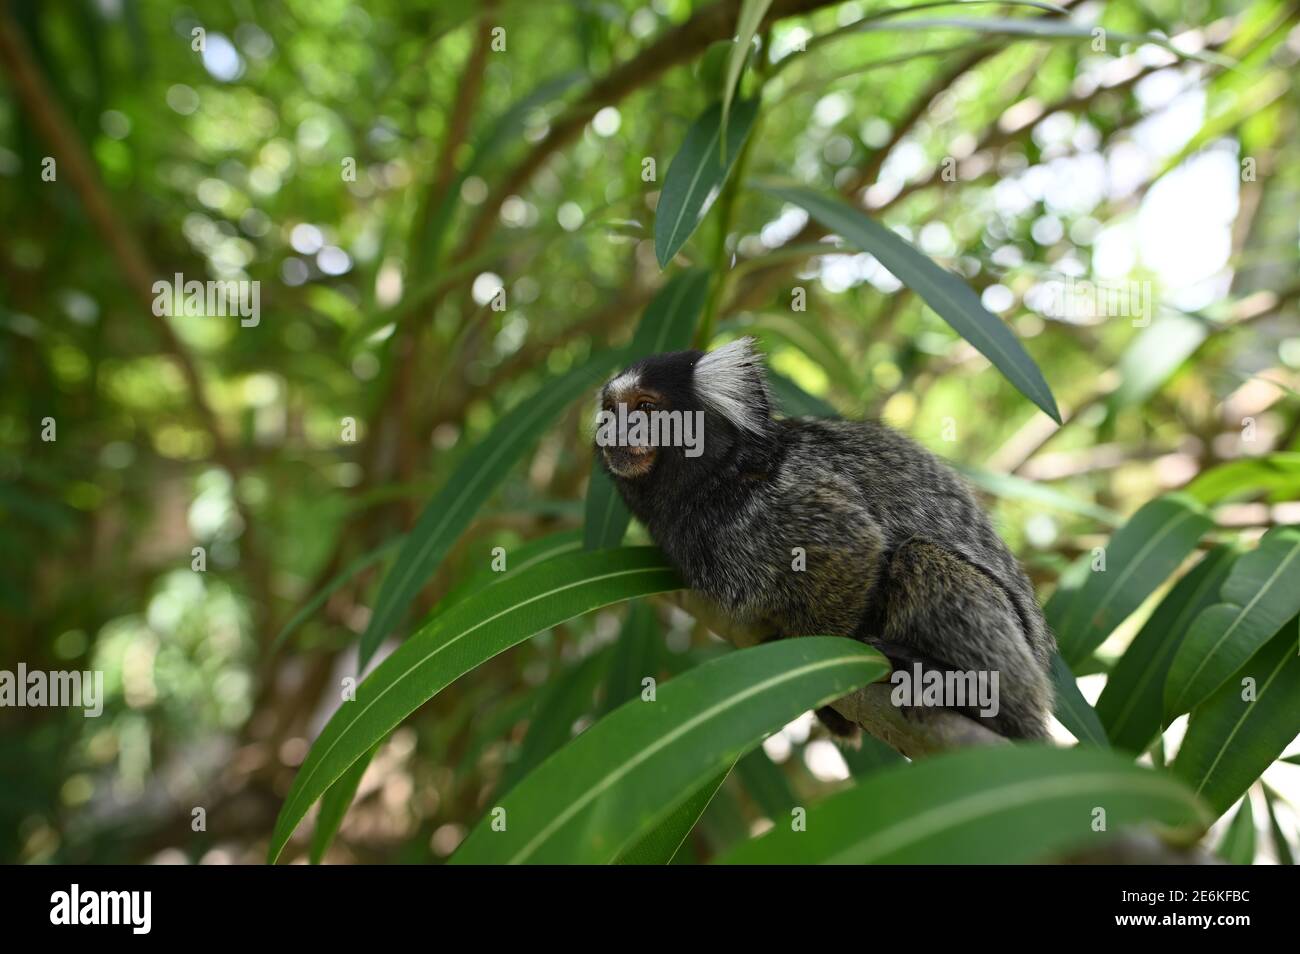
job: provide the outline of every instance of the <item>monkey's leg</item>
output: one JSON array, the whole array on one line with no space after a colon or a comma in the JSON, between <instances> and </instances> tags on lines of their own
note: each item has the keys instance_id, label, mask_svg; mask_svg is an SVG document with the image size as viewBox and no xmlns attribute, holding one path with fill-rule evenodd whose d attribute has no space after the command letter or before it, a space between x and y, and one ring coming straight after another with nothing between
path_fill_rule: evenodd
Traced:
<instances>
[{"instance_id":1,"label":"monkey's leg","mask_svg":"<svg viewBox=\"0 0 1300 954\"><path fill-rule=\"evenodd\" d=\"M991 674L996 673L996 714L980 714L981 704L968 698L968 705L956 707L1004 736L1015 738L1046 738L1051 696L1048 675L1031 653L1020 619L1007 595L979 569L942 547L922 540L912 540L895 550L882 579L878 632L862 634L888 656L891 643L897 656L915 652L922 669L975 675L962 683L969 689L981 675L992 689Z\"/></svg>"}]
</instances>

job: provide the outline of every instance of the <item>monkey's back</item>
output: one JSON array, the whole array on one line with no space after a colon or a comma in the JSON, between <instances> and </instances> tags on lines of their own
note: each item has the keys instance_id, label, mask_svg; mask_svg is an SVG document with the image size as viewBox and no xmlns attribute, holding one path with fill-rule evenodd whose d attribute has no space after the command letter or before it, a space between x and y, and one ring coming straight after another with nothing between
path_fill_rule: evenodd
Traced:
<instances>
[{"instance_id":1,"label":"monkey's back","mask_svg":"<svg viewBox=\"0 0 1300 954\"><path fill-rule=\"evenodd\" d=\"M836 485L855 487L859 502L879 532L881 548L886 556L911 540L922 540L948 551L980 571L1005 592L1021 620L1032 652L1041 663L1048 663L1054 642L1040 611L1029 580L965 482L950 466L908 437L880 422L803 418L782 420L782 442L786 451L774 489L780 497L796 496L836 475Z\"/></svg>"}]
</instances>

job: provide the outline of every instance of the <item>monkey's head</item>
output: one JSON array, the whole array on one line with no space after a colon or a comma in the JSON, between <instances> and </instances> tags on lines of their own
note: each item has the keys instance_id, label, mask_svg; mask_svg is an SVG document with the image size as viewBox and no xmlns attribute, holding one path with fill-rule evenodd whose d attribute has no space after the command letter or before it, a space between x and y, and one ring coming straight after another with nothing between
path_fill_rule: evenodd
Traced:
<instances>
[{"instance_id":1,"label":"monkey's head","mask_svg":"<svg viewBox=\"0 0 1300 954\"><path fill-rule=\"evenodd\" d=\"M607 382L601 390L595 438L596 450L604 467L623 488L653 484L664 490L687 491L692 483L732 468L738 477L765 470L774 452L776 427L761 355L755 351L753 338L745 337L707 353L693 350L658 354L640 360Z\"/></svg>"}]
</instances>

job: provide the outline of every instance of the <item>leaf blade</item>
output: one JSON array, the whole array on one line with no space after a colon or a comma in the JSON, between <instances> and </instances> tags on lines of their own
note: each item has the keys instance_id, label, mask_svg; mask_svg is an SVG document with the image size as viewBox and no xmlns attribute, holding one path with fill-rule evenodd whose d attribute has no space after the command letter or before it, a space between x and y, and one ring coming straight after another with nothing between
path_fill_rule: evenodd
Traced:
<instances>
[{"instance_id":1,"label":"leaf blade","mask_svg":"<svg viewBox=\"0 0 1300 954\"><path fill-rule=\"evenodd\" d=\"M355 702L346 703L327 723L303 762L278 816L268 852L270 862L277 857L311 804L352 765L404 718L447 685L487 659L549 627L610 603L680 588L680 579L656 550L645 547L560 555L468 598L417 632L378 666L357 690Z\"/></svg>"},{"instance_id":2,"label":"leaf blade","mask_svg":"<svg viewBox=\"0 0 1300 954\"><path fill-rule=\"evenodd\" d=\"M548 380L532 399L523 402L501 418L488 436L469 452L441 490L428 502L385 578L360 645L360 667L364 667L384 638L388 635L457 538L512 467L539 438L543 429L570 403L591 387L618 360L618 352L608 351L596 355L578 367Z\"/></svg>"},{"instance_id":3,"label":"leaf blade","mask_svg":"<svg viewBox=\"0 0 1300 954\"><path fill-rule=\"evenodd\" d=\"M778 827L730 852L721 862L732 864L836 864L1015 863L1040 859L1091 838L1103 838L1125 826L1151 821L1181 829L1200 830L1208 825L1208 816L1186 787L1166 775L1139 766L1107 750L1089 747L1060 749L1030 744L968 749L877 772L861 782L810 807L804 832ZM1098 804L1107 806L1107 832L1092 831L1092 811Z\"/></svg>"},{"instance_id":4,"label":"leaf blade","mask_svg":"<svg viewBox=\"0 0 1300 954\"><path fill-rule=\"evenodd\" d=\"M1200 610L1214 603L1238 551L1234 546L1222 545L1211 551L1174 585L1114 666L1097 703L1096 710L1113 745L1136 754L1146 750L1162 725L1164 685L1174 655Z\"/></svg>"},{"instance_id":5,"label":"leaf blade","mask_svg":"<svg viewBox=\"0 0 1300 954\"><path fill-rule=\"evenodd\" d=\"M1058 601L1054 595L1055 610L1064 606L1062 617L1054 620L1060 652L1067 662L1075 665L1099 646L1112 631L1135 611L1178 567L1213 523L1198 503L1177 494L1158 498L1143 506L1111 539L1105 549L1105 569L1089 573L1080 589Z\"/></svg>"},{"instance_id":6,"label":"leaf blade","mask_svg":"<svg viewBox=\"0 0 1300 954\"><path fill-rule=\"evenodd\" d=\"M690 127L666 174L655 216L654 236L656 257L661 268L665 268L697 228L707 210L706 201L723 185L739 151L758 114L757 101L738 101L727 130L727 159L722 159L718 148L722 133L721 103L716 103L705 110Z\"/></svg>"},{"instance_id":7,"label":"leaf blade","mask_svg":"<svg viewBox=\"0 0 1300 954\"><path fill-rule=\"evenodd\" d=\"M472 832L452 859L453 863L599 863L611 861L673 811L684 791L693 791L763 737L799 713L886 674L890 669L884 658L864 644L838 637L806 637L770 643L731 653L693 668L659 687L654 702L629 701L554 755L501 802L509 823L503 832L482 824Z\"/></svg>"},{"instance_id":8,"label":"leaf blade","mask_svg":"<svg viewBox=\"0 0 1300 954\"><path fill-rule=\"evenodd\" d=\"M1075 675L1058 651L1052 655L1050 674L1054 686L1055 708L1055 717L1081 741L1104 747L1109 747L1110 743L1096 710L1087 703L1078 687Z\"/></svg>"},{"instance_id":9,"label":"leaf blade","mask_svg":"<svg viewBox=\"0 0 1300 954\"><path fill-rule=\"evenodd\" d=\"M728 125L730 109L745 62L748 57L753 40L773 0L744 0L738 15L736 37L729 53L725 71L722 95L721 128L724 134L721 138L722 160L726 160L727 152L725 131Z\"/></svg>"},{"instance_id":10,"label":"leaf blade","mask_svg":"<svg viewBox=\"0 0 1300 954\"><path fill-rule=\"evenodd\" d=\"M954 274L941 267L891 230L836 198L828 197L807 188L763 185L764 191L803 208L824 226L876 258L900 281L921 296L939 316L986 357L1021 392L1059 424L1062 420L1053 395L1039 368L1007 326L984 307L970 287Z\"/></svg>"},{"instance_id":11,"label":"leaf blade","mask_svg":"<svg viewBox=\"0 0 1300 954\"><path fill-rule=\"evenodd\" d=\"M1294 702L1300 695L1300 656L1297 652L1297 621L1291 621L1216 692L1192 712L1187 731L1173 765L1173 772L1194 787L1194 791L1220 815L1229 809L1300 732L1300 709ZM1254 699L1243 699L1242 679L1253 679Z\"/></svg>"},{"instance_id":12,"label":"leaf blade","mask_svg":"<svg viewBox=\"0 0 1300 954\"><path fill-rule=\"evenodd\" d=\"M734 763L706 782L688 796L663 822L618 858L617 864L634 865L669 865L733 769Z\"/></svg>"},{"instance_id":13,"label":"leaf blade","mask_svg":"<svg viewBox=\"0 0 1300 954\"><path fill-rule=\"evenodd\" d=\"M1300 610L1300 528L1277 527L1267 532L1256 549L1237 558L1220 592L1221 601L1205 609L1197 617L1173 659L1165 682L1165 723L1206 699Z\"/></svg>"}]
</instances>

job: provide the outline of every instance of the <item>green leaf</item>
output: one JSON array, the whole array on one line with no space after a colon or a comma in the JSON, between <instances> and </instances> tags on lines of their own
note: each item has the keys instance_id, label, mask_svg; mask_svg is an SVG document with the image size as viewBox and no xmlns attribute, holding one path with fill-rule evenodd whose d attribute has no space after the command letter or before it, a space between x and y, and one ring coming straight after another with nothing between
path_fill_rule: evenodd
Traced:
<instances>
[{"instance_id":1,"label":"green leaf","mask_svg":"<svg viewBox=\"0 0 1300 954\"><path fill-rule=\"evenodd\" d=\"M847 394L856 396L862 393L863 385L860 375L853 370L844 354L843 344L830 335L821 324L798 319L792 314L764 312L747 319L724 322L720 329L755 335L762 342L764 352L770 356L775 350L775 346L787 346L802 352L826 374L832 385Z\"/></svg>"},{"instance_id":2,"label":"green leaf","mask_svg":"<svg viewBox=\"0 0 1300 954\"><path fill-rule=\"evenodd\" d=\"M320 863L337 833L347 812L353 801L366 770L380 747L377 743L352 765L323 795L310 845L309 858L311 865Z\"/></svg>"},{"instance_id":3,"label":"green leaf","mask_svg":"<svg viewBox=\"0 0 1300 954\"><path fill-rule=\"evenodd\" d=\"M803 187L764 186L765 191L788 202L801 206L824 226L852 244L876 257L897 279L917 293L942 318L994 364L1012 384L1059 424L1061 419L1055 400L1040 370L1005 323L985 309L972 289L957 276L941 267L891 230L835 197L829 197Z\"/></svg>"},{"instance_id":4,"label":"green leaf","mask_svg":"<svg viewBox=\"0 0 1300 954\"><path fill-rule=\"evenodd\" d=\"M666 865L672 863L680 848L727 778L733 766L729 766L693 792L664 820L618 858L617 863L627 865Z\"/></svg>"},{"instance_id":5,"label":"green leaf","mask_svg":"<svg viewBox=\"0 0 1300 954\"><path fill-rule=\"evenodd\" d=\"M398 535L353 560L320 590L309 599L304 604L284 626L273 642L269 651L273 655L291 635L335 593L343 585L370 566L378 562L402 545L406 535Z\"/></svg>"},{"instance_id":6,"label":"green leaf","mask_svg":"<svg viewBox=\"0 0 1300 954\"><path fill-rule=\"evenodd\" d=\"M674 157L667 172L656 211L654 232L656 256L661 268L665 268L693 233L706 212L706 203L722 186L732 165L758 114L758 102L741 100L736 105L727 133L727 160L722 158L718 148L721 132L721 103L716 103L705 110L690 127L678 152Z\"/></svg>"},{"instance_id":7,"label":"green leaf","mask_svg":"<svg viewBox=\"0 0 1300 954\"><path fill-rule=\"evenodd\" d=\"M526 543L507 556L506 569L500 572L485 569L450 591L438 603L425 621L425 625L460 602L469 594L507 578L529 567L557 555L577 549L580 545L577 531L566 531ZM336 834L352 802L365 770L378 750L377 745L360 759L322 796L321 805L312 839L310 857L313 864L319 863Z\"/></svg>"},{"instance_id":8,"label":"green leaf","mask_svg":"<svg viewBox=\"0 0 1300 954\"><path fill-rule=\"evenodd\" d=\"M1213 522L1198 504L1180 495L1168 495L1147 503L1112 537L1104 552L1104 568L1089 572L1081 588L1054 600L1053 612L1061 618L1053 621L1061 654L1070 664L1080 661L1100 645L1115 628L1128 617L1177 569Z\"/></svg>"},{"instance_id":9,"label":"green leaf","mask_svg":"<svg viewBox=\"0 0 1300 954\"><path fill-rule=\"evenodd\" d=\"M882 769L905 762L903 756L890 746L863 731L859 738L859 743L856 747L849 745L841 747L841 754L854 778L860 780Z\"/></svg>"},{"instance_id":10,"label":"green leaf","mask_svg":"<svg viewBox=\"0 0 1300 954\"><path fill-rule=\"evenodd\" d=\"M1267 785L1262 785L1267 808L1271 835L1275 855L1279 864L1291 866L1295 865L1295 858L1288 840L1281 826L1278 816L1276 803L1279 799L1275 792Z\"/></svg>"},{"instance_id":11,"label":"green leaf","mask_svg":"<svg viewBox=\"0 0 1300 954\"><path fill-rule=\"evenodd\" d=\"M1208 697L1300 610L1300 527L1277 527L1267 532L1256 549L1237 558L1222 588L1219 602L1200 612L1172 661L1165 686L1164 718L1167 724Z\"/></svg>"},{"instance_id":12,"label":"green leaf","mask_svg":"<svg viewBox=\"0 0 1300 954\"><path fill-rule=\"evenodd\" d=\"M1300 452L1276 452L1258 457L1249 457L1227 462L1204 472L1197 477L1184 489L1184 493L1206 505L1216 504L1232 499L1255 496L1261 492L1281 495L1285 499L1293 499L1300 494Z\"/></svg>"},{"instance_id":13,"label":"green leaf","mask_svg":"<svg viewBox=\"0 0 1300 954\"><path fill-rule=\"evenodd\" d=\"M461 602L467 597L485 588L510 578L529 568L561 554L574 552L582 549L581 531L567 530L531 540L506 551L503 570L498 571L490 565L482 568L449 590L438 602L421 624L426 625Z\"/></svg>"},{"instance_id":14,"label":"green leaf","mask_svg":"<svg viewBox=\"0 0 1300 954\"><path fill-rule=\"evenodd\" d=\"M660 637L654 612L645 601L632 602L620 636L614 648L599 713L603 716L639 695L645 678L655 676L660 648Z\"/></svg>"},{"instance_id":15,"label":"green leaf","mask_svg":"<svg viewBox=\"0 0 1300 954\"><path fill-rule=\"evenodd\" d=\"M1173 768L1219 815L1226 811L1253 784L1300 732L1300 655L1297 651L1297 620L1292 621L1211 696L1194 710Z\"/></svg>"},{"instance_id":16,"label":"green leaf","mask_svg":"<svg viewBox=\"0 0 1300 954\"><path fill-rule=\"evenodd\" d=\"M598 459L593 459L586 496L583 529L583 547L588 550L596 550L621 545L632 517L615 486Z\"/></svg>"},{"instance_id":17,"label":"green leaf","mask_svg":"<svg viewBox=\"0 0 1300 954\"><path fill-rule=\"evenodd\" d=\"M854 32L911 32L941 29L961 29L980 33L1024 36L1036 39L1092 39L1099 26L1037 17L1014 19L989 17L985 18L942 18L873 22L854 28ZM1233 61L1209 51L1189 53L1179 49L1166 37L1156 33L1144 34L1131 34L1105 29L1101 37L1106 44L1150 44L1159 46L1181 58L1203 61L1223 66L1231 66Z\"/></svg>"},{"instance_id":18,"label":"green leaf","mask_svg":"<svg viewBox=\"0 0 1300 954\"><path fill-rule=\"evenodd\" d=\"M1249 865L1254 862L1256 834L1250 797L1248 793L1241 801L1240 806L1229 825L1218 846L1217 854L1230 864Z\"/></svg>"},{"instance_id":19,"label":"green leaf","mask_svg":"<svg viewBox=\"0 0 1300 954\"><path fill-rule=\"evenodd\" d=\"M498 792L507 792L538 765L572 738L574 723L595 709L595 695L607 672L611 657L607 649L586 657L552 678L546 686L529 721L529 726L516 758L506 766Z\"/></svg>"},{"instance_id":20,"label":"green leaf","mask_svg":"<svg viewBox=\"0 0 1300 954\"><path fill-rule=\"evenodd\" d=\"M729 124L731 104L736 93L742 70L751 50L753 40L773 0L743 0L738 18L736 36L728 56L722 92L720 127L724 134L721 138L720 159L725 163L729 154L734 157L739 146L728 149L729 138L725 134Z\"/></svg>"},{"instance_id":21,"label":"green leaf","mask_svg":"<svg viewBox=\"0 0 1300 954\"><path fill-rule=\"evenodd\" d=\"M1058 652L1053 654L1050 674L1054 689L1056 718L1080 741L1106 747L1110 744L1097 713L1082 695L1073 672Z\"/></svg>"},{"instance_id":22,"label":"green leaf","mask_svg":"<svg viewBox=\"0 0 1300 954\"><path fill-rule=\"evenodd\" d=\"M763 813L774 822L789 818L791 809L797 804L796 796L782 768L771 760L760 746L742 757L737 764L737 773L746 790Z\"/></svg>"},{"instance_id":23,"label":"green leaf","mask_svg":"<svg viewBox=\"0 0 1300 954\"><path fill-rule=\"evenodd\" d=\"M272 836L268 856L273 862L308 809L325 790L404 718L452 682L486 660L537 633L596 608L632 598L681 588L680 579L654 548L622 548L617 550L563 554L470 596L422 628L379 665L357 689L356 700L344 704L327 723L301 767L283 805Z\"/></svg>"},{"instance_id":24,"label":"green leaf","mask_svg":"<svg viewBox=\"0 0 1300 954\"><path fill-rule=\"evenodd\" d=\"M498 574L489 568L474 575L440 599L425 623L437 618L468 595L536 564L577 548L579 544L576 529L527 542L507 556L506 569ZM321 809L316 818L316 829L312 833L311 863L320 864L356 795L356 788L378 749L376 745L361 757L321 797Z\"/></svg>"},{"instance_id":25,"label":"green leaf","mask_svg":"<svg viewBox=\"0 0 1300 954\"><path fill-rule=\"evenodd\" d=\"M1182 313L1169 313L1156 318L1129 343L1116 364L1121 382L1107 398L1107 413L1112 418L1124 410L1141 404L1162 387L1207 338L1212 327L1207 321Z\"/></svg>"},{"instance_id":26,"label":"green leaf","mask_svg":"<svg viewBox=\"0 0 1300 954\"><path fill-rule=\"evenodd\" d=\"M1184 786L1166 774L1141 767L1107 750L1088 747L1062 749L1029 745L974 748L941 755L883 771L808 808L805 832L779 826L728 854L722 861L734 864L1005 864L1043 860L1058 852L1109 837L1126 828L1149 823L1199 833L1210 821L1203 808ZM1093 831L1096 808L1107 811L1106 831Z\"/></svg>"},{"instance_id":27,"label":"green leaf","mask_svg":"<svg viewBox=\"0 0 1300 954\"><path fill-rule=\"evenodd\" d=\"M709 273L702 269L693 269L682 273L667 283L648 305L630 343L624 352L626 364L630 364L646 356L688 348L708 291ZM588 549L598 549L620 545L626 533L630 515L615 486L596 458L593 462L585 505L584 546Z\"/></svg>"},{"instance_id":28,"label":"green leaf","mask_svg":"<svg viewBox=\"0 0 1300 954\"><path fill-rule=\"evenodd\" d=\"M1170 664L1193 622L1201 611L1218 600L1219 590L1239 552L1237 546L1221 545L1212 550L1169 591L1113 668L1097 703L1096 710L1113 745L1134 753L1140 753L1146 750L1162 725L1164 687Z\"/></svg>"},{"instance_id":29,"label":"green leaf","mask_svg":"<svg viewBox=\"0 0 1300 954\"><path fill-rule=\"evenodd\" d=\"M775 642L731 653L690 670L658 687L656 701L632 700L609 715L544 763L499 803L507 815L507 830L497 831L482 823L468 837L452 860L461 863L609 863L672 813L686 793L693 792L764 737L800 713L834 699L889 672L889 665L880 654L860 643L839 637L806 637Z\"/></svg>"},{"instance_id":30,"label":"green leaf","mask_svg":"<svg viewBox=\"0 0 1300 954\"><path fill-rule=\"evenodd\" d=\"M768 374L768 382L777 406L781 412L790 417L812 417L833 418L839 416L834 408L822 399L810 394L789 378L769 369Z\"/></svg>"},{"instance_id":31,"label":"green leaf","mask_svg":"<svg viewBox=\"0 0 1300 954\"><path fill-rule=\"evenodd\" d=\"M360 645L359 668L363 668L385 637L389 635L450 548L480 508L522 456L538 441L546 427L571 403L593 388L619 359L617 350L598 353L578 367L547 380L537 393L501 417L489 434L469 451L444 486L426 506L384 580Z\"/></svg>"},{"instance_id":32,"label":"green leaf","mask_svg":"<svg viewBox=\"0 0 1300 954\"><path fill-rule=\"evenodd\" d=\"M979 488L997 497L1035 503L1088 518L1109 526L1118 526L1122 521L1121 517L1113 511L1062 492L1047 484L1009 474L998 473L975 466L951 461L951 465Z\"/></svg>"}]
</instances>

